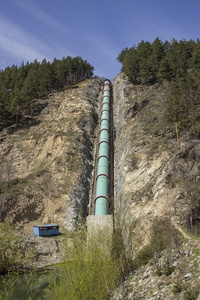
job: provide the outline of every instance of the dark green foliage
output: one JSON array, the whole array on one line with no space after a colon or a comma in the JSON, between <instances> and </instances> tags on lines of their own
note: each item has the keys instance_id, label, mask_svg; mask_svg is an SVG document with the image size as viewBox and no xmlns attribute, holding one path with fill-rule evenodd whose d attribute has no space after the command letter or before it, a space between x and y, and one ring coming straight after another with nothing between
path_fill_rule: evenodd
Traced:
<instances>
[{"instance_id":1,"label":"dark green foliage","mask_svg":"<svg viewBox=\"0 0 200 300\"><path fill-rule=\"evenodd\" d=\"M13 269L20 265L20 261L22 258L22 253L21 249L19 249L18 241L15 235L14 228L14 227L7 222L4 222L0 224L0 274L6 272L10 269L13 268Z\"/></svg>"},{"instance_id":2,"label":"dark green foliage","mask_svg":"<svg viewBox=\"0 0 200 300\"><path fill-rule=\"evenodd\" d=\"M176 282L175 282L172 290L174 294L178 294L184 291L184 300L194 300L198 299L199 293L199 289L200 287L198 283L196 286L192 286L192 287L187 284L188 283L183 283L182 281L178 281Z\"/></svg>"},{"instance_id":3,"label":"dark green foliage","mask_svg":"<svg viewBox=\"0 0 200 300\"><path fill-rule=\"evenodd\" d=\"M157 82L159 78L158 72L160 69L160 65L165 54L164 51L164 47L160 39L158 38L152 43L151 48L152 46L152 51L150 59L151 71L152 75L151 82Z\"/></svg>"},{"instance_id":4,"label":"dark green foliage","mask_svg":"<svg viewBox=\"0 0 200 300\"><path fill-rule=\"evenodd\" d=\"M199 286L198 286L194 288L188 287L190 288L185 288L184 300L197 300L199 295Z\"/></svg>"},{"instance_id":5,"label":"dark green foliage","mask_svg":"<svg viewBox=\"0 0 200 300\"><path fill-rule=\"evenodd\" d=\"M179 281L178 281L174 283L173 288L172 290L174 294L176 294L180 293L183 289L182 283Z\"/></svg>"},{"instance_id":6,"label":"dark green foliage","mask_svg":"<svg viewBox=\"0 0 200 300\"><path fill-rule=\"evenodd\" d=\"M152 44L143 41L136 46L134 46L129 49L127 48L121 52L117 58L118 61L122 63L122 70L129 78L129 80L136 84L152 84L166 80L170 81L176 79L181 79L187 77L188 71L194 68L199 75L199 71L198 65L200 62L199 56L200 52L199 40L196 44L193 40L187 41L183 40L178 42L174 38L170 44L167 40L163 43L158 37Z\"/></svg>"},{"instance_id":7,"label":"dark green foliage","mask_svg":"<svg viewBox=\"0 0 200 300\"><path fill-rule=\"evenodd\" d=\"M61 89L65 86L73 85L80 81L92 77L94 68L85 60L80 57L68 57L61 60L54 59L53 63L47 62L45 58L41 63L36 60L32 63L27 62L27 64L22 63L20 67L15 66L7 67L4 71L0 71L0 129L15 123L18 125L24 115L30 114L30 109L32 100L45 96L52 90L57 90Z\"/></svg>"},{"instance_id":8,"label":"dark green foliage","mask_svg":"<svg viewBox=\"0 0 200 300\"><path fill-rule=\"evenodd\" d=\"M172 266L169 260L168 260L164 266L162 267L158 266L155 272L155 274L159 276L163 275L168 276L172 274L174 272L175 268L175 267Z\"/></svg>"},{"instance_id":9,"label":"dark green foliage","mask_svg":"<svg viewBox=\"0 0 200 300\"><path fill-rule=\"evenodd\" d=\"M163 108L165 109L165 117L164 121L169 128L174 132L177 139L178 149L179 147L179 137L182 132L189 129L193 137L199 137L200 103L200 41L195 42L194 40L187 41L183 40L178 42L174 39L170 42L166 41L162 44L161 39L157 38L152 44L143 41L136 46L134 46L129 49L127 48L120 53L117 60L122 63L122 70L128 77L131 82L135 84L151 84L167 82L168 90L166 104Z\"/></svg>"},{"instance_id":10,"label":"dark green foliage","mask_svg":"<svg viewBox=\"0 0 200 300\"><path fill-rule=\"evenodd\" d=\"M129 78L130 79L131 79L133 83L138 84L139 82L139 64L137 52L135 48L136 47L132 47L125 53L127 54L123 54L124 59L123 61L123 65L122 69L126 74Z\"/></svg>"}]
</instances>

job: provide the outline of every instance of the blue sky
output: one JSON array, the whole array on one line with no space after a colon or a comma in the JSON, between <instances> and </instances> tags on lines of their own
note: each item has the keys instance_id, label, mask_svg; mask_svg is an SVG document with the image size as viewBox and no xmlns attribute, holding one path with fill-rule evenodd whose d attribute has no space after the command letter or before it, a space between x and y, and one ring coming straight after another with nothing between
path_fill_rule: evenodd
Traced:
<instances>
[{"instance_id":1,"label":"blue sky","mask_svg":"<svg viewBox=\"0 0 200 300\"><path fill-rule=\"evenodd\" d=\"M112 80L120 72L121 64L115 60L122 49L136 45L143 40L153 42L157 36L164 42L166 40L170 41L173 38L180 40L184 39L189 40L190 38L196 40L200 35L200 19L199 15L200 9L200 0L109 0L105 1L85 0L1 0L0 19L0 69L14 65L20 65L22 61L26 62L30 62L37 58L40 62L44 57L51 62L54 58L61 59L68 56L80 56L94 66L96 75L106 77Z\"/></svg>"}]
</instances>

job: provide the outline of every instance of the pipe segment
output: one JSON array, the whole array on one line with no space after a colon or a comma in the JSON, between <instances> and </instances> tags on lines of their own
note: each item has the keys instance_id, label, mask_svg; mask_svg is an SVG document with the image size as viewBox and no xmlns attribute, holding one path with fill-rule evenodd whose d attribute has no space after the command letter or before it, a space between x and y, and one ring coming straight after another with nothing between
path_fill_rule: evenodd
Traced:
<instances>
[{"instance_id":1,"label":"pipe segment","mask_svg":"<svg viewBox=\"0 0 200 300\"><path fill-rule=\"evenodd\" d=\"M110 97L110 92L108 91L104 91L104 96Z\"/></svg>"},{"instance_id":2,"label":"pipe segment","mask_svg":"<svg viewBox=\"0 0 200 300\"><path fill-rule=\"evenodd\" d=\"M109 131L110 109L110 94L111 84L109 80L105 80L104 83L103 96L101 108L101 116L99 136L99 143L98 160L97 158L98 164L97 169L96 186L95 209L95 215L108 215L108 197L109 175L109 138L110 134Z\"/></svg>"}]
</instances>

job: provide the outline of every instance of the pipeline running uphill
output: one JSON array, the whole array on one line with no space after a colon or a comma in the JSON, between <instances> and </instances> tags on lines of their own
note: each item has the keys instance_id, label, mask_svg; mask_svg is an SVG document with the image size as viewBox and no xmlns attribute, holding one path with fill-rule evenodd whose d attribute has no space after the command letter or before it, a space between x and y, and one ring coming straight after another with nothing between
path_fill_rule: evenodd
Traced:
<instances>
[{"instance_id":1,"label":"pipeline running uphill","mask_svg":"<svg viewBox=\"0 0 200 300\"><path fill-rule=\"evenodd\" d=\"M96 182L96 186L95 209L95 215L108 215L108 197L109 175L109 138L110 132L109 134L110 105L110 97L111 83L107 78L104 82L104 87L102 103L101 114L100 132L99 143L98 162Z\"/></svg>"}]
</instances>

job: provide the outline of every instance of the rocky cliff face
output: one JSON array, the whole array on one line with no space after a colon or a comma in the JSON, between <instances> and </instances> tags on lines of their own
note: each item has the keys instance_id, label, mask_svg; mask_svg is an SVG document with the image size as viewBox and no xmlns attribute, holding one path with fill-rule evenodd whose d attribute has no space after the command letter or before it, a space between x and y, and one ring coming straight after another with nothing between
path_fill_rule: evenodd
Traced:
<instances>
[{"instance_id":1,"label":"rocky cliff face","mask_svg":"<svg viewBox=\"0 0 200 300\"><path fill-rule=\"evenodd\" d=\"M86 211L91 187L91 176L93 168L93 148L96 135L95 130L98 120L97 112L99 89L99 80L90 80L67 89L59 93L52 93L46 98L36 102L32 108L32 118L26 128L19 128L11 127L4 130L0 137L1 144L0 155L0 175L1 189L0 193L1 219L7 218L19 227L28 226L32 229L32 223L58 223L64 227L71 228L81 209ZM188 223L192 227L191 216L193 224L198 215L197 201L199 190L199 152L200 148L199 137L195 137L189 132L183 132L180 136L180 150L177 146L175 131L164 122L164 113L166 98L167 86L135 86L129 82L124 74L118 74L113 83L115 143L115 216L116 224L122 224L124 239L128 247L129 242L136 248L141 247L141 238L144 244L148 242L147 232L151 226L153 220L168 215L178 224Z\"/></svg>"},{"instance_id":2,"label":"rocky cliff face","mask_svg":"<svg viewBox=\"0 0 200 300\"><path fill-rule=\"evenodd\" d=\"M164 121L164 113L166 98L167 86L133 86L122 73L115 78L113 85L114 113L115 137L115 213L116 221L121 224L127 248L130 242L135 249L139 249L143 245L148 242L150 233L151 226L154 220L168 216L177 224L186 224L191 216L191 211L198 208L198 192L199 172L200 168L199 159L200 142L198 137L194 137L188 132L181 133L180 138L180 148L178 150L175 133L175 128L170 128ZM193 214L193 223L195 218ZM197 212L197 219L199 215Z\"/></svg>"},{"instance_id":3,"label":"rocky cliff face","mask_svg":"<svg viewBox=\"0 0 200 300\"><path fill-rule=\"evenodd\" d=\"M193 232L200 232L200 204L199 200L200 162L200 143L199 136L193 134L192 129L180 132L180 148L176 141L175 126L167 124L164 117L167 90L168 86L133 86L123 74L118 74L113 83L114 118L115 132L115 197L114 201L115 211L115 224L121 228L125 248L130 257L135 259L135 264L127 278L110 299L116 300L123 299L200 299L199 273L200 250L199 241L191 238L179 226L184 225ZM183 235L181 239L175 229L176 226ZM166 243L166 250L160 251L162 243ZM170 223L175 225L171 227Z\"/></svg>"},{"instance_id":4,"label":"rocky cliff face","mask_svg":"<svg viewBox=\"0 0 200 300\"><path fill-rule=\"evenodd\" d=\"M1 143L0 154L0 172L1 192L0 196L1 214L2 219L6 218L16 224L18 228L22 228L32 231L32 224L58 223L62 227L71 228L81 210L86 211L89 198L90 185L92 169L92 164L93 146L97 121L97 108L99 88L99 81L94 79L84 82L58 93L52 93L46 99L42 99L33 105L31 124L24 128L18 128L12 127L8 128L1 133L0 139Z\"/></svg>"}]
</instances>

